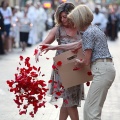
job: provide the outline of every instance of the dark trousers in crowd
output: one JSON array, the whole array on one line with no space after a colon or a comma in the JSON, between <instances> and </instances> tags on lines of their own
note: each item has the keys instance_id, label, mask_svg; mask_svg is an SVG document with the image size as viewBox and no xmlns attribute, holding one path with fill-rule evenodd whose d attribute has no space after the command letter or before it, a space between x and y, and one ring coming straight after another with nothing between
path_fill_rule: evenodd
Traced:
<instances>
[{"instance_id":1,"label":"dark trousers in crowd","mask_svg":"<svg viewBox=\"0 0 120 120\"><path fill-rule=\"evenodd\" d=\"M4 46L3 41L0 35L0 53L1 55L6 53L4 51Z\"/></svg>"}]
</instances>

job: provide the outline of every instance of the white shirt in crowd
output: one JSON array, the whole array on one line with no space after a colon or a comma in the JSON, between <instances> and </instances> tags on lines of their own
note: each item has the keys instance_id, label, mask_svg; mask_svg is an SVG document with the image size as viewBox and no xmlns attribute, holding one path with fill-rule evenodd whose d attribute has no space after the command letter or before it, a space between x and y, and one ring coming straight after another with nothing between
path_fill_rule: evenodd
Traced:
<instances>
[{"instance_id":1,"label":"white shirt in crowd","mask_svg":"<svg viewBox=\"0 0 120 120\"><path fill-rule=\"evenodd\" d=\"M94 14L94 18L92 22L93 25L97 23L100 23L99 28L104 31L106 29L107 21L107 20L104 14L100 13L96 14L95 12Z\"/></svg>"},{"instance_id":2,"label":"white shirt in crowd","mask_svg":"<svg viewBox=\"0 0 120 120\"><path fill-rule=\"evenodd\" d=\"M0 8L0 10L4 18L4 24L6 25L11 23L11 21L9 17L12 17L12 12L10 7L6 7L8 8L5 10L2 8Z\"/></svg>"},{"instance_id":3,"label":"white shirt in crowd","mask_svg":"<svg viewBox=\"0 0 120 120\"><path fill-rule=\"evenodd\" d=\"M20 18L20 22L19 20L20 24L20 32L29 32L30 30L30 20L26 17L22 16L24 17Z\"/></svg>"}]
</instances>

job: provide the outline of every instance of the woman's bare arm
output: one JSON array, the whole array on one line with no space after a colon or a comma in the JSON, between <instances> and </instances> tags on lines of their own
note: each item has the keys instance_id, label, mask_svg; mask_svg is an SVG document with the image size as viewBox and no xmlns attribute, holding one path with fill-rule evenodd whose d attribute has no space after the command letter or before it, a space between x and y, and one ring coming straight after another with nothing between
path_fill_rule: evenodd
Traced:
<instances>
[{"instance_id":1,"label":"woman's bare arm","mask_svg":"<svg viewBox=\"0 0 120 120\"><path fill-rule=\"evenodd\" d=\"M42 51L55 50L76 50L81 48L82 46L81 42L83 41L78 41L80 42L69 43L69 44L55 45L43 44L39 46L47 46L47 48Z\"/></svg>"},{"instance_id":2,"label":"woman's bare arm","mask_svg":"<svg viewBox=\"0 0 120 120\"><path fill-rule=\"evenodd\" d=\"M58 28L56 27L55 27L51 29L45 40L40 43L41 44L50 44L54 42L55 40L55 35Z\"/></svg>"},{"instance_id":3,"label":"woman's bare arm","mask_svg":"<svg viewBox=\"0 0 120 120\"><path fill-rule=\"evenodd\" d=\"M42 52L42 45L46 44L50 44L54 42L55 38L56 30L57 32L57 27L55 27L51 29L47 36L45 40L41 42L37 48L35 49L34 53L35 57L35 61L38 62L39 61L39 57Z\"/></svg>"},{"instance_id":4,"label":"woman's bare arm","mask_svg":"<svg viewBox=\"0 0 120 120\"><path fill-rule=\"evenodd\" d=\"M77 42L66 44L58 45L57 49L60 50L58 49L67 50L73 50L80 49L82 46L82 41L80 40L81 41Z\"/></svg>"}]
</instances>

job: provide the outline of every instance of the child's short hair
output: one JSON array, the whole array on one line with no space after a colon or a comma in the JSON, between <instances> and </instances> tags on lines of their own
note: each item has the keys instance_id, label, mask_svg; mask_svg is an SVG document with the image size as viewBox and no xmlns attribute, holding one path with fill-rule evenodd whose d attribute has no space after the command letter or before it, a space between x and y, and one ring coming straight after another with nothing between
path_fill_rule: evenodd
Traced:
<instances>
[{"instance_id":1,"label":"child's short hair","mask_svg":"<svg viewBox=\"0 0 120 120\"><path fill-rule=\"evenodd\" d=\"M81 30L85 27L91 24L91 23L93 19L93 12L85 5L79 5L73 10L72 11L72 12L68 14L68 18L74 23L75 27L79 29L80 30Z\"/></svg>"}]
</instances>

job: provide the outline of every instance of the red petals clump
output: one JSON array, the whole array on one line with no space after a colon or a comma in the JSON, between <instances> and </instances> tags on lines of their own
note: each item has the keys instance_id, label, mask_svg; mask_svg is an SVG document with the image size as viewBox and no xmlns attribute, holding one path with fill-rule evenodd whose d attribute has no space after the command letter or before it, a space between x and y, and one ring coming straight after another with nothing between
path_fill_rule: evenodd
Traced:
<instances>
[{"instance_id":1,"label":"red petals clump","mask_svg":"<svg viewBox=\"0 0 120 120\"><path fill-rule=\"evenodd\" d=\"M17 67L17 73L15 73L15 77L14 80L7 80L7 83L9 87L10 92L13 92L15 94L15 98L14 101L19 109L19 113L20 115L28 113L27 112L28 107L32 105L33 106L33 110L29 112L29 115L32 117L34 117L34 114L36 114L39 108L44 107L45 107L45 102L46 104L45 97L46 93L48 89L44 88L46 87L46 84L44 80L39 80L38 78L40 71L40 67L31 66L30 62L30 58L28 57L24 59L21 55L19 60L23 62L24 66L25 67ZM23 65L21 64L23 63L19 62L19 65Z\"/></svg>"}]
</instances>

